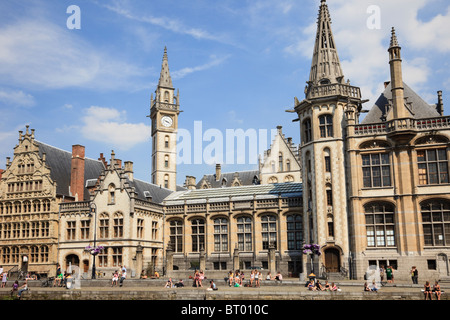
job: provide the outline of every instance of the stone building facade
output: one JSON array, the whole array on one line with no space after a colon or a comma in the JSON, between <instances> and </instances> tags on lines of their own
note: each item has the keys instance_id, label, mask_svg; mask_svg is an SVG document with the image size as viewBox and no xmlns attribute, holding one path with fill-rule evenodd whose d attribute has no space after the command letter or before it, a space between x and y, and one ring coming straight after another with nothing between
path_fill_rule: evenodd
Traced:
<instances>
[{"instance_id":1,"label":"stone building facade","mask_svg":"<svg viewBox=\"0 0 450 320\"><path fill-rule=\"evenodd\" d=\"M88 201L61 203L60 208L60 237L59 242L60 264L67 269L69 263L80 268L81 273L90 278L94 264L97 277L110 276L122 266L126 266L129 277L139 277L142 271L149 273L163 269L163 208L161 202L171 191L160 187L134 178L132 161L127 161L122 166L122 160L116 159L113 151L109 163L96 179L88 180L87 183L90 197ZM95 248L99 246L104 247L98 254L93 254L85 248Z\"/></svg>"},{"instance_id":2,"label":"stone building facade","mask_svg":"<svg viewBox=\"0 0 450 320\"><path fill-rule=\"evenodd\" d=\"M360 122L363 102L360 89L345 81L331 27L331 22L326 0L321 0L316 38L309 82L305 90L305 99L300 102L296 97L295 109L287 111L297 113L301 131L301 146L305 217L305 237L307 241L320 244L322 254L316 263L324 266L323 271L327 273L339 271L353 278L363 279L368 270L391 266L397 279L409 279L412 266L417 266L422 277L429 279L442 279L449 276L450 225L449 202L450 187L448 174L449 158L449 118L443 115L442 93L438 91L438 103L430 106L403 82L401 48L393 29L386 61L390 64L391 78L385 85L386 89L364 119Z\"/></svg>"},{"instance_id":3,"label":"stone building facade","mask_svg":"<svg viewBox=\"0 0 450 320\"><path fill-rule=\"evenodd\" d=\"M284 184L273 184L190 190L181 191L173 193L164 200L166 244L170 243L170 248L173 260L174 270L186 270L196 268L225 271L258 267L269 270L269 249L273 244L274 254L274 269L293 276L298 276L303 270L303 256L302 252L303 228L302 188L300 183L288 183Z\"/></svg>"}]
</instances>

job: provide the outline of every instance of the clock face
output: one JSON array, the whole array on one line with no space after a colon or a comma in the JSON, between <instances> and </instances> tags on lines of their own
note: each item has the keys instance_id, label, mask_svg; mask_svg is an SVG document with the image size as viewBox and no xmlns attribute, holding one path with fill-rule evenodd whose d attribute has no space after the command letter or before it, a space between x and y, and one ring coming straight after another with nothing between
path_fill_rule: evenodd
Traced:
<instances>
[{"instance_id":1,"label":"clock face","mask_svg":"<svg viewBox=\"0 0 450 320\"><path fill-rule=\"evenodd\" d=\"M163 116L161 119L161 124L165 127L171 127L173 123L173 119L171 117L167 116Z\"/></svg>"}]
</instances>

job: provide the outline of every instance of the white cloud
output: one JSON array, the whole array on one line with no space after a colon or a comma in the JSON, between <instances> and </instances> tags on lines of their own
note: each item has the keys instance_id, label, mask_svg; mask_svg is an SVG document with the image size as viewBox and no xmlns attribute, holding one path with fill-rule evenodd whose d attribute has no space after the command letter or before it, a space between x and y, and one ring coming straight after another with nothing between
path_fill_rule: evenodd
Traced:
<instances>
[{"instance_id":1,"label":"white cloud","mask_svg":"<svg viewBox=\"0 0 450 320\"><path fill-rule=\"evenodd\" d=\"M28 20L24 19L0 28L0 76L5 83L41 89L75 87L79 87L95 89L126 89L130 90L143 88L142 78L148 75L148 71L129 63L118 60L110 55L95 48L73 32L63 27L44 20Z\"/></svg>"},{"instance_id":2,"label":"white cloud","mask_svg":"<svg viewBox=\"0 0 450 320\"><path fill-rule=\"evenodd\" d=\"M24 92L20 90L16 90L2 89L0 87L0 102L2 102L6 105L10 106L29 107L31 107L35 105L35 100L33 96Z\"/></svg>"},{"instance_id":3,"label":"white cloud","mask_svg":"<svg viewBox=\"0 0 450 320\"><path fill-rule=\"evenodd\" d=\"M149 14L142 15L138 15L133 13L129 10L121 6L116 3L115 5L108 5L102 4L105 8L118 14L128 19L149 24L157 26L171 31L175 33L184 34L191 36L197 39L203 39L216 41L220 42L224 42L224 37L210 34L209 32L200 28L195 28L189 27L177 19L160 16L156 17Z\"/></svg>"},{"instance_id":4,"label":"white cloud","mask_svg":"<svg viewBox=\"0 0 450 320\"><path fill-rule=\"evenodd\" d=\"M394 1L366 0L349 0L343 1L327 2L330 11L334 36L345 77L350 79L352 84L361 87L363 96L371 100L370 105L374 103L377 97L384 89L382 83L390 79L389 57L387 52L391 35L391 28L395 27L399 42L402 47L403 65L403 77L405 82L420 94L427 89L426 84L432 74L430 67L432 60L431 52L450 53L450 33L447 32L450 26L450 7L445 8L440 14L436 15L426 22L419 20L420 12L430 1L422 0L398 0ZM285 47L284 51L291 55L300 55L308 60L312 58L312 53L317 25L315 20L305 28L291 44ZM367 23L374 13L367 10L372 6L377 6L380 10L380 29L369 29Z\"/></svg>"},{"instance_id":5,"label":"white cloud","mask_svg":"<svg viewBox=\"0 0 450 320\"><path fill-rule=\"evenodd\" d=\"M173 79L180 79L188 75L189 74L200 71L203 71L213 67L221 64L229 58L229 55L222 57L211 56L211 61L205 64L199 66L193 67L186 67L182 69L178 70L172 72L172 75L171 75Z\"/></svg>"},{"instance_id":6,"label":"white cloud","mask_svg":"<svg viewBox=\"0 0 450 320\"><path fill-rule=\"evenodd\" d=\"M115 148L127 150L140 143L148 142L151 136L151 128L143 123L130 123L126 122L126 112L115 109L96 106L92 106L84 111L85 114L82 119L83 124L80 130L85 138L96 141L108 144Z\"/></svg>"}]
</instances>

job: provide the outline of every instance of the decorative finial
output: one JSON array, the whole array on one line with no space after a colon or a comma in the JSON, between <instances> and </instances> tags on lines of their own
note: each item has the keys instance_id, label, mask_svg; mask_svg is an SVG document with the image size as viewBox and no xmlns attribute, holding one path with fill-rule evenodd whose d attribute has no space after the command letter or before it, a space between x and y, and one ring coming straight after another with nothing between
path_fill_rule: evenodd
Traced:
<instances>
[{"instance_id":1,"label":"decorative finial","mask_svg":"<svg viewBox=\"0 0 450 320\"><path fill-rule=\"evenodd\" d=\"M391 38L390 47L397 47L399 46L396 34L395 29L393 26L392 29L391 34L392 34Z\"/></svg>"}]
</instances>

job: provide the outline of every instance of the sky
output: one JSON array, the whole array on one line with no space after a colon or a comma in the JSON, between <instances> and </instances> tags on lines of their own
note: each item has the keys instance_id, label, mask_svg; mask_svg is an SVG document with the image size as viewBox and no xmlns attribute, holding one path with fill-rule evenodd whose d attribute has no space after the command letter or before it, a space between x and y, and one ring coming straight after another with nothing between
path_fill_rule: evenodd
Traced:
<instances>
[{"instance_id":1,"label":"sky","mask_svg":"<svg viewBox=\"0 0 450 320\"><path fill-rule=\"evenodd\" d=\"M258 133L258 154L270 147L273 131L280 124L286 137L292 137L294 143L299 143L301 130L294 114L285 111L294 107L294 96L302 101L311 63L320 0L88 0L0 0L0 168L5 168L7 156L13 158L13 149L18 142L19 132L28 125L34 129L37 140L68 151L76 144L85 145L87 158L97 159L102 152L109 161L112 149L118 159L134 162L135 178L151 182L151 132L149 115L150 97L158 82L164 50L167 46L169 65L174 87L180 91L179 129L194 141L200 141L200 147L192 152L191 159L178 164L177 183L182 185L187 175L197 177L197 182L205 174L214 173L214 163L200 157L200 161L194 161L194 152L205 152L212 140L208 133L222 134L226 147L226 131L231 130ZM445 0L328 0L335 40L345 77L352 85L360 87L364 99L370 99L363 107L369 110L383 90L383 83L389 80L388 48L392 26L396 29L399 42L402 47L404 81L431 105L437 102L437 91L442 89L446 116L450 113L446 98L450 92L450 32L450 4ZM249 142L245 152L240 151L221 164L225 172L257 169ZM224 154L231 152L224 147Z\"/></svg>"}]
</instances>

